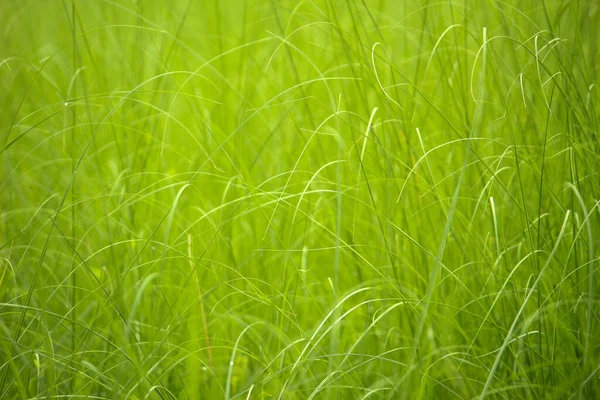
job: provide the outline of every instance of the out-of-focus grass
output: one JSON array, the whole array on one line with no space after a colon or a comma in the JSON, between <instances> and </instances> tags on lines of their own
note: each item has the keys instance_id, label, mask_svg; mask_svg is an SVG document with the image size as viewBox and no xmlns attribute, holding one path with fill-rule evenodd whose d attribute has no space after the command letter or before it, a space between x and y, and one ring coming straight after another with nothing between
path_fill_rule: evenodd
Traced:
<instances>
[{"instance_id":1,"label":"out-of-focus grass","mask_svg":"<svg viewBox=\"0 0 600 400\"><path fill-rule=\"evenodd\" d=\"M595 1L255 1L35 1L2 1L0 15L0 398L248 399L363 398L594 398L600 395L599 376L600 156L598 72L600 9Z\"/></svg>"}]
</instances>

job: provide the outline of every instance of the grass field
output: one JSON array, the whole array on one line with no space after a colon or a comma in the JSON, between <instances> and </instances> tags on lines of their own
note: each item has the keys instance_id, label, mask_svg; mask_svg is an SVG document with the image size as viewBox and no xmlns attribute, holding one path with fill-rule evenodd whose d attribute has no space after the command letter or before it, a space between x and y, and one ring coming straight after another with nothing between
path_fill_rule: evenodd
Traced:
<instances>
[{"instance_id":1,"label":"grass field","mask_svg":"<svg viewBox=\"0 0 600 400\"><path fill-rule=\"evenodd\" d=\"M591 399L600 397L600 88L600 5L596 0L420 1L349 0L261 1L5 0L0 5L0 399Z\"/></svg>"}]
</instances>

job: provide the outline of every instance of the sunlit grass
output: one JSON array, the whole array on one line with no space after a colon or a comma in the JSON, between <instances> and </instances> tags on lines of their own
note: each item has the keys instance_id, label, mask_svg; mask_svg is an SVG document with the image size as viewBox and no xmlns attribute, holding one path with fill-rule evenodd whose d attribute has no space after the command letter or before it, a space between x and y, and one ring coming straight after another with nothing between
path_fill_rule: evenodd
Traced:
<instances>
[{"instance_id":1,"label":"sunlit grass","mask_svg":"<svg viewBox=\"0 0 600 400\"><path fill-rule=\"evenodd\" d=\"M306 399L595 398L600 396L599 256L600 240L600 159L598 81L600 7L593 1L436 2L364 1L172 1L3 1L0 11L0 398L181 399Z\"/></svg>"}]
</instances>

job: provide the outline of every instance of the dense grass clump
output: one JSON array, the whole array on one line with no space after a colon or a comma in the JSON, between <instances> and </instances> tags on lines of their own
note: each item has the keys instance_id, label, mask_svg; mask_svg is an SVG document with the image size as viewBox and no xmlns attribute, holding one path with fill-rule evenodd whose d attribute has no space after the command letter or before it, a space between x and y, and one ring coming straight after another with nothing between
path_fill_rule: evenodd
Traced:
<instances>
[{"instance_id":1,"label":"dense grass clump","mask_svg":"<svg viewBox=\"0 0 600 400\"><path fill-rule=\"evenodd\" d=\"M176 399L453 399L599 398L600 394L600 155L599 106L600 7L596 1L557 0L473 1L260 1L8 0L0 6L0 398Z\"/></svg>"}]
</instances>

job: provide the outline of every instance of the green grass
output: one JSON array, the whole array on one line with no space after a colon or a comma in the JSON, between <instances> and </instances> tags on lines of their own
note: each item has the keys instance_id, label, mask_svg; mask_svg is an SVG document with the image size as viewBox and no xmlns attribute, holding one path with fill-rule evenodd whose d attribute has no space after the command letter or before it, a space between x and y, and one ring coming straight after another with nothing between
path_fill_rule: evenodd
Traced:
<instances>
[{"instance_id":1,"label":"green grass","mask_svg":"<svg viewBox=\"0 0 600 400\"><path fill-rule=\"evenodd\" d=\"M592 0L373 1L361 0L256 1L8 0L0 6L0 399L174 399L493 399L591 399L600 396L600 146L599 116L600 5Z\"/></svg>"}]
</instances>

